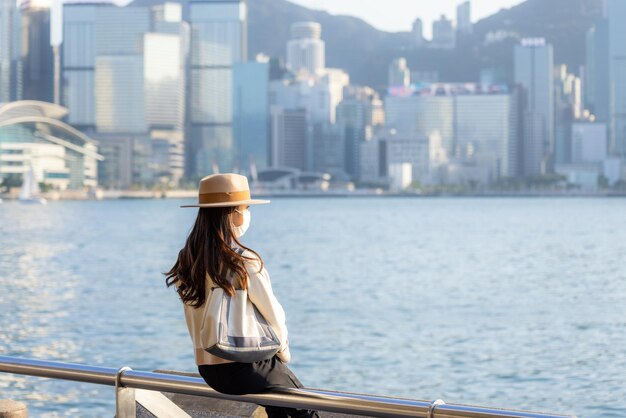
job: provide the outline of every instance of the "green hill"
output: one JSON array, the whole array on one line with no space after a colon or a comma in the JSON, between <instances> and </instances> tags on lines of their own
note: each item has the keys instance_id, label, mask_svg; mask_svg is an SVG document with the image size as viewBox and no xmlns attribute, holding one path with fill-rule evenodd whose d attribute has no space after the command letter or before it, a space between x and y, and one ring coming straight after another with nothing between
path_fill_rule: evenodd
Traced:
<instances>
[{"instance_id":1,"label":"green hill","mask_svg":"<svg viewBox=\"0 0 626 418\"><path fill-rule=\"evenodd\" d=\"M438 70L441 81L474 81L478 79L481 68L496 66L510 80L512 68L513 46L519 37L544 37L555 46L555 63L564 63L575 70L585 62L585 33L595 20L601 16L602 0L528 0L517 6L503 10L476 23L473 36L460 40L460 45L456 50L444 51L425 48L417 49L412 47L410 32L391 33L378 30L360 19L348 16L338 16L296 5L285 0L248 0L248 11L249 55L253 56L260 52L273 56L284 56L291 23L299 21L318 21L322 26L322 37L326 43L326 58L327 66L347 69L354 83L369 85L379 89L385 88L388 64L396 57L405 55L412 70ZM516 37L501 42L488 45L482 44L486 33L500 30L514 33ZM159 4L164 0L134 0L133 5Z\"/></svg>"}]
</instances>

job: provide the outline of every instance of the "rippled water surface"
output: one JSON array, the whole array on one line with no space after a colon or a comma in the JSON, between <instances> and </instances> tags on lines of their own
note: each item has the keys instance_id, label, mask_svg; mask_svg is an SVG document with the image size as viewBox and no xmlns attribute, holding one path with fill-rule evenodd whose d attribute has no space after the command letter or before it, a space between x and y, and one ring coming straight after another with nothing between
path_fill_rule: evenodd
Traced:
<instances>
[{"instance_id":1,"label":"rippled water surface","mask_svg":"<svg viewBox=\"0 0 626 418\"><path fill-rule=\"evenodd\" d=\"M435 199L357 198L353 199L275 199L272 204L252 208L252 225L244 241L264 257L275 291L287 311L294 370L306 386L423 399L443 399L450 402L575 414L584 417L626 417L626 199ZM182 201L166 200L91 202L53 202L46 206L27 206L12 202L0 203L0 354L142 370L165 369L194 371L192 351L179 300L172 289L165 289L162 273L171 267L195 217L195 209L178 209ZM33 417L111 417L114 413L114 388L0 373L0 397L26 401Z\"/></svg>"}]
</instances>

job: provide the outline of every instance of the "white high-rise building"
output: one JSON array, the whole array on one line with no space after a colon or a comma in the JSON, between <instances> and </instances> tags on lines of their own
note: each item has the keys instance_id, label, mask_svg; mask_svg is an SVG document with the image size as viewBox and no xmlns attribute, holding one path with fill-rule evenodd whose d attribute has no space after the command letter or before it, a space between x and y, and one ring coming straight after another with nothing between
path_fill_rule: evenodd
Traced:
<instances>
[{"instance_id":1,"label":"white high-rise building","mask_svg":"<svg viewBox=\"0 0 626 418\"><path fill-rule=\"evenodd\" d=\"M626 1L620 0L606 0L606 4L609 30L609 68L610 116L610 129L611 133L610 152L614 155L626 160L626 41L626 26L624 23L626 20Z\"/></svg>"},{"instance_id":2,"label":"white high-rise building","mask_svg":"<svg viewBox=\"0 0 626 418\"><path fill-rule=\"evenodd\" d=\"M473 31L473 27L471 19L471 2L468 0L457 6L457 32L462 35L465 34L471 34Z\"/></svg>"},{"instance_id":3,"label":"white high-rise building","mask_svg":"<svg viewBox=\"0 0 626 418\"><path fill-rule=\"evenodd\" d=\"M336 119L336 108L343 98L343 88L349 84L349 76L341 70L329 69L327 73L317 79L306 76L290 79L274 80L270 82L270 106L275 105L288 109L306 109L311 124L324 123L334 123Z\"/></svg>"},{"instance_id":4,"label":"white high-rise building","mask_svg":"<svg viewBox=\"0 0 626 418\"><path fill-rule=\"evenodd\" d=\"M321 25L316 22L297 22L291 25L291 40L287 43L286 64L287 68L294 73L305 71L312 75L316 75L325 68L325 44L321 37Z\"/></svg>"},{"instance_id":5,"label":"white high-rise building","mask_svg":"<svg viewBox=\"0 0 626 418\"><path fill-rule=\"evenodd\" d=\"M554 76L553 47L543 39L534 39L523 39L521 43L515 47L515 83L522 89L522 96L524 121L523 125L525 131L522 139L524 152L522 156L524 171L523 175L530 176L544 174L550 170L549 165L555 151L555 135Z\"/></svg>"},{"instance_id":6,"label":"white high-rise building","mask_svg":"<svg viewBox=\"0 0 626 418\"><path fill-rule=\"evenodd\" d=\"M388 87L407 87L410 83L410 71L407 65L407 62L405 58L401 57L393 60L388 69Z\"/></svg>"}]
</instances>

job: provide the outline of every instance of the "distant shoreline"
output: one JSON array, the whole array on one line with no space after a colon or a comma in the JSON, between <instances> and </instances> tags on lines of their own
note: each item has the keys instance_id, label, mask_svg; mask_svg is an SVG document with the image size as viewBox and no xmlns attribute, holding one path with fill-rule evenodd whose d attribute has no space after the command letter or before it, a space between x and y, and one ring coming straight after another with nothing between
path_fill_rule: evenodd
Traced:
<instances>
[{"instance_id":1,"label":"distant shoreline","mask_svg":"<svg viewBox=\"0 0 626 418\"><path fill-rule=\"evenodd\" d=\"M261 192L253 193L254 197L275 199L286 198L301 198L305 199L318 198L626 198L626 192L547 192L543 191L531 192L492 192L460 193L444 193L380 192L364 190L359 190L352 192L343 192L339 191L319 192L295 191ZM79 200L83 201L90 200L136 200L159 199L174 199L185 200L197 198L197 190L147 191L110 191L106 190L95 194L81 191L53 192L44 193L43 196L50 201L65 200ZM0 198L6 202L18 200L16 195L2 194Z\"/></svg>"}]
</instances>

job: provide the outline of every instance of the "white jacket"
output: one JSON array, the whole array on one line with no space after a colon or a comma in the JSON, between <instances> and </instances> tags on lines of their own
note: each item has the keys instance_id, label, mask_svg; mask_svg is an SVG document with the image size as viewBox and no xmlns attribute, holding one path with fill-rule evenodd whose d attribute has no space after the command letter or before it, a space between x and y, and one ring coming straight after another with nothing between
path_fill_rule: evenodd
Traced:
<instances>
[{"instance_id":1,"label":"white jacket","mask_svg":"<svg viewBox=\"0 0 626 418\"><path fill-rule=\"evenodd\" d=\"M285 363L289 362L291 357L289 351L285 312L273 293L269 275L265 267L259 272L260 263L254 254L246 250L243 254L244 257L250 257L255 260L245 260L245 265L248 276L248 295L251 301L273 329L281 342L281 347L277 355ZM196 365L230 363L231 361L217 357L205 351L200 342L200 328L203 321L202 317L204 309L196 308L183 303L186 323L194 346ZM211 290L215 285L207 274L207 302L209 298Z\"/></svg>"}]
</instances>

